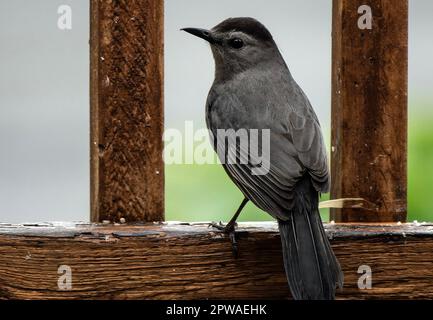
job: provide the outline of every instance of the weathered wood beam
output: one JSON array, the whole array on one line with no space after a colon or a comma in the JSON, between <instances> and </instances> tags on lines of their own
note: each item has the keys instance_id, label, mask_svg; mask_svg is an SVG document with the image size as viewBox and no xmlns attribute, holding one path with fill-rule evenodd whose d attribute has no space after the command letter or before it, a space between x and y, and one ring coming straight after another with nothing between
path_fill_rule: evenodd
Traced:
<instances>
[{"instance_id":1,"label":"weathered wood beam","mask_svg":"<svg viewBox=\"0 0 433 320\"><path fill-rule=\"evenodd\" d=\"M239 231L240 256L236 260L232 255L230 243L226 236L207 227L207 224L169 224L129 225L54 225L50 224L33 226L0 225L0 299L245 299L285 299L290 297L283 269L278 228L275 223L240 224ZM345 284L343 290L337 294L339 299L400 299L433 298L433 225L396 224L380 225L375 224L361 225L327 224L326 228L333 247L345 273ZM62 265L70 266L72 274L72 287L70 291L61 291L58 286L58 268ZM358 290L358 269L361 265L368 266L372 269L372 290Z\"/></svg>"},{"instance_id":2,"label":"weathered wood beam","mask_svg":"<svg viewBox=\"0 0 433 320\"><path fill-rule=\"evenodd\" d=\"M331 198L363 198L377 206L378 210L372 211L357 209L335 209L331 211L331 218L338 222L373 222L406 221L407 203L407 106L408 54L408 1L380 0L369 1L359 0L333 0L333 7L332 127L332 150L331 161L332 181ZM368 28L371 8L371 29Z\"/></svg>"},{"instance_id":3,"label":"weathered wood beam","mask_svg":"<svg viewBox=\"0 0 433 320\"><path fill-rule=\"evenodd\" d=\"M105 220L118 221L123 217L128 221L159 221L164 219L164 169L162 157L163 109L163 0L127 0L113 1L91 0L91 95L91 220L96 222Z\"/></svg>"}]
</instances>

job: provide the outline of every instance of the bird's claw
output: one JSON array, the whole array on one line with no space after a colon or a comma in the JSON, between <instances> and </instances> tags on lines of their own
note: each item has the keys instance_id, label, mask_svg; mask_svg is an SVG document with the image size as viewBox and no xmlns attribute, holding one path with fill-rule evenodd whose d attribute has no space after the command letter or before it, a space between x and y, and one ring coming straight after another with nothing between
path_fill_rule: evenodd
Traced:
<instances>
[{"instance_id":1,"label":"bird's claw","mask_svg":"<svg viewBox=\"0 0 433 320\"><path fill-rule=\"evenodd\" d=\"M237 223L224 225L222 222L222 221L218 222L214 222L210 223L208 227L210 228L211 227L223 232L227 234L229 234L235 231L235 227L237 226Z\"/></svg>"},{"instance_id":2,"label":"bird's claw","mask_svg":"<svg viewBox=\"0 0 433 320\"><path fill-rule=\"evenodd\" d=\"M229 233L230 240L232 245L232 253L235 258L239 257L238 256L239 251L238 248L238 244L237 242L235 230L233 228L233 231Z\"/></svg>"},{"instance_id":3,"label":"bird's claw","mask_svg":"<svg viewBox=\"0 0 433 320\"><path fill-rule=\"evenodd\" d=\"M237 226L237 223L230 224L225 225L220 221L219 223L213 222L208 227L212 227L219 230L219 231L223 232L228 235L232 245L232 252L234 257L237 258L238 256L238 243L237 243L235 227Z\"/></svg>"},{"instance_id":4,"label":"bird's claw","mask_svg":"<svg viewBox=\"0 0 433 320\"><path fill-rule=\"evenodd\" d=\"M225 230L225 226L223 225L222 221L218 222L213 222L209 224L208 228L212 228L211 227L220 230L218 231L223 231Z\"/></svg>"}]
</instances>

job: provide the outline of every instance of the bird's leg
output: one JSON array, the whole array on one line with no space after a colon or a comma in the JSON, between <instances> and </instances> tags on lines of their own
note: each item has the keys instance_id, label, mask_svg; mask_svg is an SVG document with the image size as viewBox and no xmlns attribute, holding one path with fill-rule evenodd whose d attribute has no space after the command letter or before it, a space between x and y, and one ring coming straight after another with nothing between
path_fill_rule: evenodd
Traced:
<instances>
[{"instance_id":1,"label":"bird's leg","mask_svg":"<svg viewBox=\"0 0 433 320\"><path fill-rule=\"evenodd\" d=\"M232 250L235 257L237 257L238 249L235 231L235 228L237 224L236 221L245 206L248 202L249 200L245 197L238 209L230 221L225 226L220 223L219 224L215 223L210 224L210 227L211 226L219 230L220 230L229 235L232 245Z\"/></svg>"}]
</instances>

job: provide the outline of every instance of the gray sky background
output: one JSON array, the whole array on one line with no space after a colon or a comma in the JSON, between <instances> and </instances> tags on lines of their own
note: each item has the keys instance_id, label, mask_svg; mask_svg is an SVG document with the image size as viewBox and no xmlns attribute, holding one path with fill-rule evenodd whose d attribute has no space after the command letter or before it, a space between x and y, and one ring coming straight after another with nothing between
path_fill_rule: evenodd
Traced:
<instances>
[{"instance_id":1,"label":"gray sky background","mask_svg":"<svg viewBox=\"0 0 433 320\"><path fill-rule=\"evenodd\" d=\"M88 126L89 120L88 72L89 66L88 48L89 28L88 0L12 0L0 0L0 222L88 220L89 204ZM329 132L330 122L331 22L331 0L277 0L269 1L247 0L221 0L217 1L193 0L166 0L165 32L166 59L165 70L166 127L183 128L184 120L195 120L195 128L204 127L204 103L213 78L214 67L209 47L203 42L179 31L184 26L211 28L225 18L239 16L252 16L263 22L273 34L292 73L309 97L321 121L324 130ZM433 42L431 38L433 31L433 0L410 0L410 104L412 113L427 112L433 105ZM57 7L62 4L69 4L73 10L73 30L61 32L57 27ZM424 105L425 111L413 108ZM412 103L419 100L427 102L423 104Z\"/></svg>"}]
</instances>

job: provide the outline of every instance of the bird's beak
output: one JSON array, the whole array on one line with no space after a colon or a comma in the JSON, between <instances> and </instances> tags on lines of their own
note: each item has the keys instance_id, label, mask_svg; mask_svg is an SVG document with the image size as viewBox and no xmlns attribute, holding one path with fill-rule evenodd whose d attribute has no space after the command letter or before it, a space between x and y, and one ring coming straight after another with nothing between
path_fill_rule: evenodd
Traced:
<instances>
[{"instance_id":1,"label":"bird's beak","mask_svg":"<svg viewBox=\"0 0 433 320\"><path fill-rule=\"evenodd\" d=\"M183 28L181 30L186 32L203 39L207 41L212 44L216 43L217 42L215 37L213 37L211 31L205 29L195 28Z\"/></svg>"}]
</instances>

